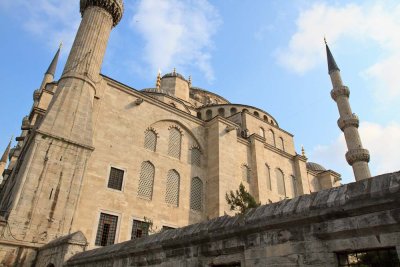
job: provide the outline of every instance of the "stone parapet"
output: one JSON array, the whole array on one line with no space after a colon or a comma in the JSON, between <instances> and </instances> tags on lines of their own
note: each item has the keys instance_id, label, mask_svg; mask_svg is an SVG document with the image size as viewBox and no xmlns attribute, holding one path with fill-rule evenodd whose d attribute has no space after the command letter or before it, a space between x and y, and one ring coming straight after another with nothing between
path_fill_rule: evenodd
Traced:
<instances>
[{"instance_id":1,"label":"stone parapet","mask_svg":"<svg viewBox=\"0 0 400 267\"><path fill-rule=\"evenodd\" d=\"M366 149L352 149L347 152L345 156L346 156L346 159L349 165L353 165L356 162L362 161L365 162L369 162L370 158L370 154L368 150Z\"/></svg>"},{"instance_id":2,"label":"stone parapet","mask_svg":"<svg viewBox=\"0 0 400 267\"><path fill-rule=\"evenodd\" d=\"M346 86L342 86L340 87L336 87L331 90L331 95L332 99L336 101L339 96L344 96L349 97L350 95L350 91L348 87Z\"/></svg>"},{"instance_id":3,"label":"stone parapet","mask_svg":"<svg viewBox=\"0 0 400 267\"><path fill-rule=\"evenodd\" d=\"M357 115L355 114L353 114L349 116L344 118L339 118L337 122L338 125L341 130L344 131L344 129L350 126L358 128L359 126L359 119Z\"/></svg>"},{"instance_id":4,"label":"stone parapet","mask_svg":"<svg viewBox=\"0 0 400 267\"><path fill-rule=\"evenodd\" d=\"M64 266L181 266L185 265L196 266L237 266L338 266L336 252L364 250L397 246L400 241L400 234L398 230L400 226L400 172L383 175L311 194L263 206L251 210L245 214L233 217L224 216L208 221L130 241L85 252L73 256Z\"/></svg>"},{"instance_id":5,"label":"stone parapet","mask_svg":"<svg viewBox=\"0 0 400 267\"><path fill-rule=\"evenodd\" d=\"M120 21L123 15L124 9L123 0L81 0L80 3L80 10L82 14L82 16L88 6L96 6L100 7L104 9L109 13L110 13L113 18L113 26L116 26Z\"/></svg>"}]
</instances>

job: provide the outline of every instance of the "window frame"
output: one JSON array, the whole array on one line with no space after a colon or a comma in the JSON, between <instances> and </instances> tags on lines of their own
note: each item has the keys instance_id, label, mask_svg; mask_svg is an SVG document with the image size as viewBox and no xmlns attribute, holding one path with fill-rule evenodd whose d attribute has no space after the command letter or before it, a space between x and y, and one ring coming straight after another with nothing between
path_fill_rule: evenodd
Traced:
<instances>
[{"instance_id":1,"label":"window frame","mask_svg":"<svg viewBox=\"0 0 400 267\"><path fill-rule=\"evenodd\" d=\"M106 179L105 184L106 189L115 192L124 192L125 184L125 183L127 179L127 169L122 167L115 164L109 164L108 168L107 169L107 173L108 173L106 177L108 178ZM122 179L121 190L116 189L108 186L110 177L111 171L112 168L120 170L124 172Z\"/></svg>"},{"instance_id":2,"label":"window frame","mask_svg":"<svg viewBox=\"0 0 400 267\"><path fill-rule=\"evenodd\" d=\"M191 178L190 183L189 208L190 211L197 213L203 213L205 209L205 202L204 204L205 196L204 183L202 179L200 177L196 176L195 176ZM192 198L193 180L196 179L200 180L201 184L201 191L202 189L200 196L201 203L200 203L201 208L200 210L194 209L192 209Z\"/></svg>"},{"instance_id":3,"label":"window frame","mask_svg":"<svg viewBox=\"0 0 400 267\"><path fill-rule=\"evenodd\" d=\"M120 229L122 214L120 213L109 210L102 209L98 209L96 212L96 219L92 228L93 229L93 233L95 233L92 238L92 244L93 244L95 248L100 248L105 246L102 246L96 245L97 233L100 220L101 214L102 213L110 215L115 216L118 218L117 221L117 226L115 232L114 244L115 244L119 243L120 237L119 238Z\"/></svg>"},{"instance_id":4,"label":"window frame","mask_svg":"<svg viewBox=\"0 0 400 267\"><path fill-rule=\"evenodd\" d=\"M130 230L128 234L129 234L128 239L129 240L134 240L139 239L144 237L146 236L144 236L137 238L134 239L132 238L133 224L134 221L138 221L143 223L147 223L144 221L144 217L132 216L131 215L130 222ZM149 226L147 233L146 237L147 236L151 235L150 234L150 228Z\"/></svg>"}]
</instances>

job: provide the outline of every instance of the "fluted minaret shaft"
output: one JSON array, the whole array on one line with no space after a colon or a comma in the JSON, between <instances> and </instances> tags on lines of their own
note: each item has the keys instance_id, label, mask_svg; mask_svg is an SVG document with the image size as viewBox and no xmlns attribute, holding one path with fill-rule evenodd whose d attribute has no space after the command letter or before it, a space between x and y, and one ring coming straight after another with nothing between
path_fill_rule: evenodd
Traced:
<instances>
[{"instance_id":1,"label":"fluted minaret shaft","mask_svg":"<svg viewBox=\"0 0 400 267\"><path fill-rule=\"evenodd\" d=\"M345 138L348 150L346 154L346 160L352 167L356 181L368 178L371 176L368 164L370 157L369 151L363 148L360 136L358 131L359 123L359 119L352 111L349 101L350 91L348 87L343 85L340 72L328 46L326 45L329 73L333 87L330 95L337 104L340 116L338 123L339 128L343 131Z\"/></svg>"},{"instance_id":2,"label":"fluted minaret shaft","mask_svg":"<svg viewBox=\"0 0 400 267\"><path fill-rule=\"evenodd\" d=\"M82 20L76 36L63 72L62 76L59 81L58 88L49 107L48 112L41 125L39 131L63 138L81 144L91 146L92 142L92 109L94 97L96 93L96 85L101 78L99 74L112 28L120 21L123 11L123 5L122 0L80 0Z\"/></svg>"}]
</instances>

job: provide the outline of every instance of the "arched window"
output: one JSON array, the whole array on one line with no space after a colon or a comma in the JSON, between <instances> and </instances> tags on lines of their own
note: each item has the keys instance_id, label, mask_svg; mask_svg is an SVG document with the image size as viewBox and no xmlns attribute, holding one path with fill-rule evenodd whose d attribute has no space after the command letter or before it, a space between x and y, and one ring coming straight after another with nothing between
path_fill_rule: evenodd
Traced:
<instances>
[{"instance_id":1,"label":"arched window","mask_svg":"<svg viewBox=\"0 0 400 267\"><path fill-rule=\"evenodd\" d=\"M297 179L296 177L292 175L291 177L292 187L293 197L297 197L298 195Z\"/></svg>"},{"instance_id":2,"label":"arched window","mask_svg":"<svg viewBox=\"0 0 400 267\"><path fill-rule=\"evenodd\" d=\"M191 164L197 166L201 167L201 153L199 149L195 147L191 149Z\"/></svg>"},{"instance_id":3,"label":"arched window","mask_svg":"<svg viewBox=\"0 0 400 267\"><path fill-rule=\"evenodd\" d=\"M283 172L279 169L275 169L276 176L276 180L277 184L278 194L283 195L286 197L286 190L284 176Z\"/></svg>"},{"instance_id":4,"label":"arched window","mask_svg":"<svg viewBox=\"0 0 400 267\"><path fill-rule=\"evenodd\" d=\"M193 210L197 211L201 211L203 208L202 199L203 201L203 183L200 178L196 177L195 176L192 180L191 188L190 201L190 208Z\"/></svg>"},{"instance_id":5,"label":"arched window","mask_svg":"<svg viewBox=\"0 0 400 267\"><path fill-rule=\"evenodd\" d=\"M212 119L212 110L207 110L206 113L206 119L208 120Z\"/></svg>"},{"instance_id":6,"label":"arched window","mask_svg":"<svg viewBox=\"0 0 400 267\"><path fill-rule=\"evenodd\" d=\"M197 118L202 119L202 115L201 112L197 112Z\"/></svg>"},{"instance_id":7,"label":"arched window","mask_svg":"<svg viewBox=\"0 0 400 267\"><path fill-rule=\"evenodd\" d=\"M234 107L233 106L230 110L231 115L233 115L237 113L237 109Z\"/></svg>"},{"instance_id":8,"label":"arched window","mask_svg":"<svg viewBox=\"0 0 400 267\"><path fill-rule=\"evenodd\" d=\"M219 108L218 111L218 115L222 117L225 117L225 109L223 108Z\"/></svg>"},{"instance_id":9,"label":"arched window","mask_svg":"<svg viewBox=\"0 0 400 267\"><path fill-rule=\"evenodd\" d=\"M263 117L264 121L268 122L268 118L265 114Z\"/></svg>"},{"instance_id":10,"label":"arched window","mask_svg":"<svg viewBox=\"0 0 400 267\"><path fill-rule=\"evenodd\" d=\"M250 183L251 179L250 169L247 165L243 164L245 165L242 165L242 180L248 183Z\"/></svg>"},{"instance_id":11,"label":"arched window","mask_svg":"<svg viewBox=\"0 0 400 267\"><path fill-rule=\"evenodd\" d=\"M285 151L285 147L283 138L281 137L279 137L279 145L280 147L279 148L284 151Z\"/></svg>"},{"instance_id":12,"label":"arched window","mask_svg":"<svg viewBox=\"0 0 400 267\"><path fill-rule=\"evenodd\" d=\"M166 190L165 201L168 205L169 204L176 206L179 206L179 195L180 181L180 177L177 171L173 170L169 170L167 175Z\"/></svg>"},{"instance_id":13,"label":"arched window","mask_svg":"<svg viewBox=\"0 0 400 267\"><path fill-rule=\"evenodd\" d=\"M259 113L256 111L255 110L253 114L257 117L259 117Z\"/></svg>"},{"instance_id":14,"label":"arched window","mask_svg":"<svg viewBox=\"0 0 400 267\"><path fill-rule=\"evenodd\" d=\"M173 127L170 130L169 136L169 140L168 155L176 158L180 159L181 153L181 137L182 139L181 133L177 128Z\"/></svg>"},{"instance_id":15,"label":"arched window","mask_svg":"<svg viewBox=\"0 0 400 267\"><path fill-rule=\"evenodd\" d=\"M145 134L144 147L145 148L154 152L156 151L157 138L157 134L152 130L146 130Z\"/></svg>"},{"instance_id":16,"label":"arched window","mask_svg":"<svg viewBox=\"0 0 400 267\"><path fill-rule=\"evenodd\" d=\"M152 199L153 188L154 180L155 169L153 164L148 161L146 161L142 163L139 181L138 192L138 196L145 199L150 200Z\"/></svg>"},{"instance_id":17,"label":"arched window","mask_svg":"<svg viewBox=\"0 0 400 267\"><path fill-rule=\"evenodd\" d=\"M248 109L243 109L242 112L248 112Z\"/></svg>"},{"instance_id":18,"label":"arched window","mask_svg":"<svg viewBox=\"0 0 400 267\"><path fill-rule=\"evenodd\" d=\"M270 171L270 167L266 164L265 163L266 169L266 178L267 188L268 190L272 190L271 182Z\"/></svg>"},{"instance_id":19,"label":"arched window","mask_svg":"<svg viewBox=\"0 0 400 267\"><path fill-rule=\"evenodd\" d=\"M261 126L260 129L260 137L261 135L264 139L265 137L265 131Z\"/></svg>"},{"instance_id":20,"label":"arched window","mask_svg":"<svg viewBox=\"0 0 400 267\"><path fill-rule=\"evenodd\" d=\"M274 146L276 146L275 139L275 135L273 131L271 130L269 130L268 133L268 143Z\"/></svg>"}]
</instances>

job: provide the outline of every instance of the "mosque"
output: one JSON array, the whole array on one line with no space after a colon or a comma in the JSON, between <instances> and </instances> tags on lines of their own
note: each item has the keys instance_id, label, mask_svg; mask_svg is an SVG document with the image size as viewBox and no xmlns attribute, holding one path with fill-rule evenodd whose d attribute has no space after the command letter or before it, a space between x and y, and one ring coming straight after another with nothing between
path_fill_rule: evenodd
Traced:
<instances>
[{"instance_id":1,"label":"mosque","mask_svg":"<svg viewBox=\"0 0 400 267\"><path fill-rule=\"evenodd\" d=\"M303 150L298 153L295 149L293 134L281 128L279 122L268 112L253 106L231 102L222 96L193 85L191 77L184 77L175 69L165 75L157 74L155 86L138 90L99 73L111 30L120 22L123 12L123 0L80 0L82 20L69 56L61 76L57 81L54 77L61 48L57 51L38 89L33 92L33 103L30 113L22 119L21 134L16 138L17 144L12 148L10 143L1 159L0 170L3 174L0 195L2 235L0 239L0 260L34 259L37 249L56 239L79 231L86 237L88 250L143 237L153 233L199 223L225 215L233 215L225 199L226 193L239 187L241 182L262 206L340 186L340 174L308 160ZM371 177L368 167L369 151L363 148L358 131L359 118L352 112L349 102L349 88L343 85L338 67L327 44L326 46L329 71L333 86L331 96L337 104L340 115L338 125L344 133L348 148L346 159L353 168L356 181Z\"/></svg>"}]
</instances>

